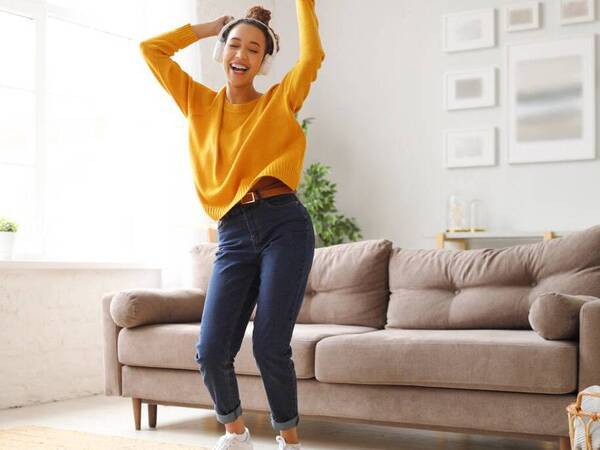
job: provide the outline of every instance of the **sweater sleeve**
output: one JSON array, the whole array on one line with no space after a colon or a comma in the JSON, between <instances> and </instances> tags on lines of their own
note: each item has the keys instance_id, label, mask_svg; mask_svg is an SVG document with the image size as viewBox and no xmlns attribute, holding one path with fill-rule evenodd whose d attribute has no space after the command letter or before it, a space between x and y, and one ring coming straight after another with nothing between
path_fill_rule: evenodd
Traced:
<instances>
[{"instance_id":1,"label":"sweater sleeve","mask_svg":"<svg viewBox=\"0 0 600 450\"><path fill-rule=\"evenodd\" d=\"M315 0L296 0L296 5L299 35L300 56L293 67L283 78L281 84L291 109L296 112L300 109L309 92L311 83L316 80L317 73L325 56L321 43L318 28L318 20L315 11Z\"/></svg>"},{"instance_id":2,"label":"sweater sleeve","mask_svg":"<svg viewBox=\"0 0 600 450\"><path fill-rule=\"evenodd\" d=\"M142 41L139 46L144 59L153 74L166 91L170 94L183 114L187 117L189 113L189 106L193 101L200 104L207 104L216 94L213 90L197 82L187 73L171 58L178 50L183 49L199 39L189 22L182 26Z\"/></svg>"}]
</instances>

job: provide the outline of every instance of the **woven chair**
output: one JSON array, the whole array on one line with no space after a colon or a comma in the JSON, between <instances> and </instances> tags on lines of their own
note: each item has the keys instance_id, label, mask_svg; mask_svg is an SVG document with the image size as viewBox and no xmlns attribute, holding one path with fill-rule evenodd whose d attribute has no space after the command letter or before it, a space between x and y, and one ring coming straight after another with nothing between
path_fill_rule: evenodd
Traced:
<instances>
[{"instance_id":1,"label":"woven chair","mask_svg":"<svg viewBox=\"0 0 600 450\"><path fill-rule=\"evenodd\" d=\"M593 450L600 449L600 423L596 423L600 420L600 386L591 386L578 393L576 402L571 404L566 407L569 423L569 431L571 446L572 450ZM585 400L584 397L590 397Z\"/></svg>"}]
</instances>

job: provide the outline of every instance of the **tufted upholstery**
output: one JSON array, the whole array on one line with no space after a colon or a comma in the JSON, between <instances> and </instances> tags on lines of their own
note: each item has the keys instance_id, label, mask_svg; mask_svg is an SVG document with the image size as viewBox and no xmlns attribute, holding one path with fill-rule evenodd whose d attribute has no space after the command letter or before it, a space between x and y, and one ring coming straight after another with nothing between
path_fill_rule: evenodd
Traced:
<instances>
[{"instance_id":1,"label":"tufted upholstery","mask_svg":"<svg viewBox=\"0 0 600 450\"><path fill-rule=\"evenodd\" d=\"M547 340L529 327L528 314L533 301L545 292L600 297L600 225L559 239L499 249L451 250L405 250L392 247L392 242L384 239L354 242L316 249L304 301L292 338L293 358L298 374L299 413L319 416L447 430L527 434L538 436L567 436L565 406L575 400L576 392L600 381L600 298L584 302L579 311L579 340ZM105 393L160 402L209 407L214 406L196 371L193 344L202 325L200 309L212 273L217 244L204 242L191 250L193 296L130 291L103 296ZM248 410L269 411L269 406L252 353L252 326L250 322L235 362L242 402Z\"/></svg>"},{"instance_id":2,"label":"tufted upholstery","mask_svg":"<svg viewBox=\"0 0 600 450\"><path fill-rule=\"evenodd\" d=\"M356 325L383 328L385 319L389 296L387 273L392 242L385 239L373 239L327 246L315 249L315 254L306 289L306 295L296 323L329 323L341 325Z\"/></svg>"},{"instance_id":3,"label":"tufted upholstery","mask_svg":"<svg viewBox=\"0 0 600 450\"><path fill-rule=\"evenodd\" d=\"M535 299L542 293L551 291L577 295L600 296L600 225L558 239L497 249L478 249L462 251L442 250L406 250L395 248L391 251L389 269L390 297L386 328L456 329L477 328L500 329L531 329L528 319L529 308Z\"/></svg>"},{"instance_id":4,"label":"tufted upholstery","mask_svg":"<svg viewBox=\"0 0 600 450\"><path fill-rule=\"evenodd\" d=\"M386 318L386 311L389 297L388 280L388 271L389 257L392 247L392 241L385 239L371 239L316 248L314 257L306 288L304 301L298 316L297 323L352 325L383 328ZM218 244L211 243L198 245L192 249L192 278L194 287L206 291L212 270L214 259ZM256 309L255 307L250 320L254 319Z\"/></svg>"}]
</instances>

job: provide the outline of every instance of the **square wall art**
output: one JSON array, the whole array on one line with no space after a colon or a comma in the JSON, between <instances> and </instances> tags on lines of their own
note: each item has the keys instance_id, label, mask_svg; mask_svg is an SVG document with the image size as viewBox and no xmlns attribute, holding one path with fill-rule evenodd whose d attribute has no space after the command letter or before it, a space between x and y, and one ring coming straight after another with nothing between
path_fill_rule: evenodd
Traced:
<instances>
[{"instance_id":1,"label":"square wall art","mask_svg":"<svg viewBox=\"0 0 600 450\"><path fill-rule=\"evenodd\" d=\"M449 71L444 74L444 97L445 108L449 110L473 108L494 106L496 103L496 68L484 68L464 71Z\"/></svg>"},{"instance_id":2,"label":"square wall art","mask_svg":"<svg viewBox=\"0 0 600 450\"><path fill-rule=\"evenodd\" d=\"M481 9L449 14L442 16L443 46L445 52L450 52L470 50L482 48L494 47L496 42L495 15L495 9Z\"/></svg>"},{"instance_id":3,"label":"square wall art","mask_svg":"<svg viewBox=\"0 0 600 450\"><path fill-rule=\"evenodd\" d=\"M507 105L507 131L509 163L595 159L595 113L595 41L592 35L588 37L567 38L551 41L507 45Z\"/></svg>"},{"instance_id":4,"label":"square wall art","mask_svg":"<svg viewBox=\"0 0 600 450\"><path fill-rule=\"evenodd\" d=\"M485 127L487 128L451 130L445 130L444 134L445 166L449 168L483 166L496 165L496 131L494 127Z\"/></svg>"}]
</instances>

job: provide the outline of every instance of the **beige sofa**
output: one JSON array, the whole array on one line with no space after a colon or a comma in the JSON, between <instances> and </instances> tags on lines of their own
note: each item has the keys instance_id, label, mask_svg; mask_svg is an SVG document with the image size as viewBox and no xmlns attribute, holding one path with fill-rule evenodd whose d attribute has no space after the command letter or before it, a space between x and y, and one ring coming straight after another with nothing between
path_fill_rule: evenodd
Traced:
<instances>
[{"instance_id":1,"label":"beige sofa","mask_svg":"<svg viewBox=\"0 0 600 450\"><path fill-rule=\"evenodd\" d=\"M434 249L412 250L393 248L391 240L367 240L317 249L291 345L298 382L299 414L309 416L434 430L501 435L559 441L561 449L569 448L566 406L575 400L577 392L592 384L600 384L600 300L588 301L577 314L578 336L572 339L548 340L540 336L527 321L531 304L545 291L600 297L600 225L553 240L498 249L450 250ZM176 290L138 289L107 293L103 298L105 394L132 398L136 430L140 429L141 403L148 403L149 427L156 427L156 405L163 404L213 409L213 405L194 358L206 288L218 243L206 243L192 249L194 286ZM252 354L252 319L235 363L243 411L269 411L264 388Z\"/></svg>"}]
</instances>

